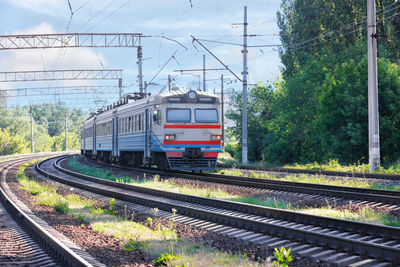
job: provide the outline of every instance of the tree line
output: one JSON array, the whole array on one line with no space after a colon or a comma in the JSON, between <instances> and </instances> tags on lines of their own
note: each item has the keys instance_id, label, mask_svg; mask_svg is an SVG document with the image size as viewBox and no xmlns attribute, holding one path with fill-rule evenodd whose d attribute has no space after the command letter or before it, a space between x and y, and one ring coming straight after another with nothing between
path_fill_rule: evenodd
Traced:
<instances>
[{"instance_id":1,"label":"tree line","mask_svg":"<svg viewBox=\"0 0 400 267\"><path fill-rule=\"evenodd\" d=\"M69 109L64 104L59 105L46 104L44 105L33 105L32 116L33 116L34 148L35 152L56 151L61 151L65 149L65 115L68 110L67 131L68 129L68 150L76 150L80 148L80 128L87 115L81 109ZM23 106L15 108L7 108L3 105L0 105L0 155L21 154L30 152L30 146L31 142L30 137L30 106Z\"/></svg>"},{"instance_id":2,"label":"tree line","mask_svg":"<svg viewBox=\"0 0 400 267\"><path fill-rule=\"evenodd\" d=\"M266 84L259 84L249 90L248 111L249 160L256 161L264 160L276 164L318 162L326 162L334 158L343 163L368 163L368 91L366 5L367 1L315 0L282 0L280 9L277 13L281 39L283 45L279 52L284 67L280 78ZM400 155L400 66L400 2L389 0L377 0L378 62L379 104L381 155L382 162L388 164L398 160ZM228 130L238 141L238 145L227 147L239 159L241 155L242 97L240 93L232 96L230 112L226 116L235 121L236 125Z\"/></svg>"}]
</instances>

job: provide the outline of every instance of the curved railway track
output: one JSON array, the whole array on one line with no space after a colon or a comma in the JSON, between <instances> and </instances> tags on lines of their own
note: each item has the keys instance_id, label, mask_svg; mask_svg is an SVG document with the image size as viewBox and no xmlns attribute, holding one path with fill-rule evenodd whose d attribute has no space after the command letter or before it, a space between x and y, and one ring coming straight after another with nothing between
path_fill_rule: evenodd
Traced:
<instances>
[{"instance_id":1,"label":"curved railway track","mask_svg":"<svg viewBox=\"0 0 400 267\"><path fill-rule=\"evenodd\" d=\"M390 210L400 210L400 191L383 190L352 187L339 186L316 184L274 180L259 178L254 178L216 174L191 174L187 172L164 172L152 169L141 169L95 162L97 164L109 167L121 169L141 171L160 175L208 182L253 188L271 190L282 192L288 192L300 194L315 195L332 198L337 200L342 199L350 201L354 204L366 204L377 207L384 207Z\"/></svg>"},{"instance_id":2,"label":"curved railway track","mask_svg":"<svg viewBox=\"0 0 400 267\"><path fill-rule=\"evenodd\" d=\"M331 176L348 177L363 178L374 179L393 180L400 181L400 174L384 174L374 173L352 172L329 171L323 170L310 170L306 169L286 168L271 167L257 166L241 165L223 164L218 164L216 168L233 168L247 170L252 170L270 172L278 173L299 174L322 175Z\"/></svg>"},{"instance_id":3,"label":"curved railway track","mask_svg":"<svg viewBox=\"0 0 400 267\"><path fill-rule=\"evenodd\" d=\"M118 183L69 171L60 166L62 158L45 160L35 166L37 171L43 175L62 183L89 191L137 204L169 211L173 208L178 209L178 214L242 229L274 237L278 237L296 244L293 250L301 253L301 248L308 244L315 247L308 247L309 252L317 254L324 260L334 259L338 265L349 266L356 264L352 266L383 266L396 265L400 263L400 229L393 227L336 219L252 205L168 192L131 185Z\"/></svg>"},{"instance_id":4,"label":"curved railway track","mask_svg":"<svg viewBox=\"0 0 400 267\"><path fill-rule=\"evenodd\" d=\"M33 159L45 157L47 155L31 155L27 156L2 158L0 165L1 178L0 183L0 241L0 266L91 266L91 265L45 230L42 226L27 215L12 199L6 183L6 177L9 170L13 167Z\"/></svg>"}]
</instances>

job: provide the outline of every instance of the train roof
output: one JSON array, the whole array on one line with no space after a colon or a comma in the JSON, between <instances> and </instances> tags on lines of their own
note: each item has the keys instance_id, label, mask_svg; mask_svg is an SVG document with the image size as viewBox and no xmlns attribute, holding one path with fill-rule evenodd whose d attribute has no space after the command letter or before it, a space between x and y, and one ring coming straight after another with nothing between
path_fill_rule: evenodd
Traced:
<instances>
[{"instance_id":1,"label":"train roof","mask_svg":"<svg viewBox=\"0 0 400 267\"><path fill-rule=\"evenodd\" d=\"M201 99L205 100L203 103L205 103L208 101L211 101L207 103L214 103L220 104L220 100L218 96L212 93L202 91L186 90L181 89L179 90L174 90L172 91L159 94L154 97L154 104L158 104L170 102L202 102ZM189 93L191 92L195 92L194 98L195 96L196 101L192 101L195 99L190 99Z\"/></svg>"},{"instance_id":2,"label":"train roof","mask_svg":"<svg viewBox=\"0 0 400 267\"><path fill-rule=\"evenodd\" d=\"M168 92L161 93L153 96L141 94L135 94L126 96L116 103L109 105L104 108L100 109L97 113L92 113L89 117L84 124L85 125L98 117L98 119L111 115L115 110L122 111L129 108L133 106L137 106L149 104L158 105L158 104L167 103L209 103L220 104L220 100L218 96L212 93L201 91L179 89ZM191 97L195 97L192 100Z\"/></svg>"}]
</instances>

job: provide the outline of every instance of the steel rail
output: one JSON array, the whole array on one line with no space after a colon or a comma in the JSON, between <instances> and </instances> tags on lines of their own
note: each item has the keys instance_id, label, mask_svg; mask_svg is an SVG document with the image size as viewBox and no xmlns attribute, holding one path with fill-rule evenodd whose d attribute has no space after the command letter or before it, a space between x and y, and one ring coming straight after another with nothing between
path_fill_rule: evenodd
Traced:
<instances>
[{"instance_id":1,"label":"steel rail","mask_svg":"<svg viewBox=\"0 0 400 267\"><path fill-rule=\"evenodd\" d=\"M93 266L59 241L52 235L49 233L41 226L32 219L14 203L0 185L0 201L1 201L11 217L43 248L48 252L56 262L60 263L64 266ZM5 168L12 165L12 162L24 162L31 159L43 157L47 155L32 155L25 158L20 158L0 163L2 173ZM5 173L1 174L5 176Z\"/></svg>"},{"instance_id":2,"label":"steel rail","mask_svg":"<svg viewBox=\"0 0 400 267\"><path fill-rule=\"evenodd\" d=\"M330 171L326 170L312 170L304 169L288 168L270 167L258 166L227 164L218 164L216 168L234 168L248 170L254 170L270 172L282 172L296 174L305 174L318 175L335 176L355 178L381 179L394 180L400 181L400 174L387 174L375 173L353 172Z\"/></svg>"},{"instance_id":3,"label":"steel rail","mask_svg":"<svg viewBox=\"0 0 400 267\"><path fill-rule=\"evenodd\" d=\"M226 184L250 187L264 189L269 189L299 193L310 194L317 194L323 196L356 200L369 201L381 203L386 203L400 205L400 191L384 190L363 188L317 184L285 181L259 178L253 178L245 177L214 174L193 175L179 172L179 173L183 178L205 181Z\"/></svg>"},{"instance_id":4,"label":"steel rail","mask_svg":"<svg viewBox=\"0 0 400 267\"><path fill-rule=\"evenodd\" d=\"M316 184L275 180L259 178L254 178L216 174L191 174L187 172L178 171L170 172L165 172L152 169L146 169L125 167L96 162L95 163L97 164L110 167L131 170L143 171L155 174L172 177L177 177L187 179L224 184L256 188L298 193L318 195L336 198L342 198L352 200L368 201L389 204L400 205L400 191L385 190L351 187Z\"/></svg>"},{"instance_id":5,"label":"steel rail","mask_svg":"<svg viewBox=\"0 0 400 267\"><path fill-rule=\"evenodd\" d=\"M288 238L354 253L364 255L397 263L400 262L400 248L355 239L349 239L335 235L305 229L288 226L288 224L293 224L323 227L324 229L331 228L333 232L339 230L364 235L371 235L384 238L399 244L400 238L400 229L391 227L311 215L296 212L240 203L231 201L221 200L175 193L115 182L81 174L64 169L58 163L66 157L57 159L51 167L70 176L66 178L53 174L54 171L45 171L41 167L47 160L43 161L36 165L37 171L43 175L63 183L111 197L169 211L173 208L177 209L179 214L207 220L235 227L243 228L262 233L274 234ZM273 222L272 218L276 220L284 220L288 222L278 224ZM76 177L83 180L77 181L71 177ZM91 181L85 185L83 181ZM120 189L128 191L123 193ZM226 212L220 212L222 208ZM227 212L227 210L235 212Z\"/></svg>"}]
</instances>

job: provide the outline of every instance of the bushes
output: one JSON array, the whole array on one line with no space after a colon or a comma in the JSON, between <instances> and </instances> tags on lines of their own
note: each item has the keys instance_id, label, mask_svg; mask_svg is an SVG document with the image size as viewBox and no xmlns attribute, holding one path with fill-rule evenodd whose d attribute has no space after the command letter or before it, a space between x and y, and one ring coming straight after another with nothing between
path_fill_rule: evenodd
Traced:
<instances>
[{"instance_id":1,"label":"bushes","mask_svg":"<svg viewBox=\"0 0 400 267\"><path fill-rule=\"evenodd\" d=\"M33 108L33 114L34 148L35 152L60 151L65 149L64 119L66 107L62 105L48 105L42 106L36 104ZM0 105L0 155L6 155L28 153L30 152L30 138L29 106L24 106L17 108L7 108ZM73 110L69 112L68 129L68 146L69 150L77 150L80 146L80 128L87 115L79 110Z\"/></svg>"},{"instance_id":2,"label":"bushes","mask_svg":"<svg viewBox=\"0 0 400 267\"><path fill-rule=\"evenodd\" d=\"M240 152L238 150L238 144L234 143L227 143L225 147L225 151L230 154L233 158L238 159L235 157L239 156Z\"/></svg>"}]
</instances>

